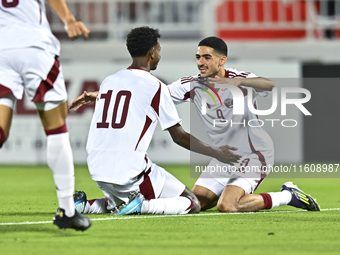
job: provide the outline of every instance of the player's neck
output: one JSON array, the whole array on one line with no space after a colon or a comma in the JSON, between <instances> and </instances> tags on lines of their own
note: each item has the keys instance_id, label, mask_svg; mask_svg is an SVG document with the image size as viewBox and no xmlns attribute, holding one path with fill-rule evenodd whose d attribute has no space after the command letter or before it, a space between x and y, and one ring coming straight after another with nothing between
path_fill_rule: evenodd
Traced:
<instances>
[{"instance_id":1,"label":"player's neck","mask_svg":"<svg viewBox=\"0 0 340 255\"><path fill-rule=\"evenodd\" d=\"M217 77L221 78L225 78L226 73L224 68L220 70L219 71L217 74L215 74L208 77L214 78L218 78ZM220 91L219 90L219 88L215 88L215 84L210 84L211 87L215 89L216 92Z\"/></svg>"},{"instance_id":2,"label":"player's neck","mask_svg":"<svg viewBox=\"0 0 340 255\"><path fill-rule=\"evenodd\" d=\"M147 58L143 57L137 57L133 58L133 61L131 65L130 66L134 68L143 69L149 72L150 72L150 63Z\"/></svg>"},{"instance_id":3,"label":"player's neck","mask_svg":"<svg viewBox=\"0 0 340 255\"><path fill-rule=\"evenodd\" d=\"M226 73L224 68L221 68L217 74L218 77L221 78L225 78Z\"/></svg>"}]
</instances>

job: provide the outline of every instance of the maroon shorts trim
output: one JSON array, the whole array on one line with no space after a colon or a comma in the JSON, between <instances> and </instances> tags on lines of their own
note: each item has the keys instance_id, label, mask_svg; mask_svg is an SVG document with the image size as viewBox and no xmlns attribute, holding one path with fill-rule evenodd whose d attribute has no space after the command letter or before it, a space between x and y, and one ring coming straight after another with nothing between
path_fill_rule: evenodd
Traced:
<instances>
[{"instance_id":1,"label":"maroon shorts trim","mask_svg":"<svg viewBox=\"0 0 340 255\"><path fill-rule=\"evenodd\" d=\"M151 172L151 168L150 168L145 172L144 173L144 178L143 182L139 185L140 191L147 200L156 199L154 191L149 174Z\"/></svg>"},{"instance_id":2,"label":"maroon shorts trim","mask_svg":"<svg viewBox=\"0 0 340 255\"><path fill-rule=\"evenodd\" d=\"M59 71L60 63L57 56L55 58L55 61L50 71L47 76L46 80L41 81L41 82L32 101L35 102L44 102L44 97L47 91L53 88L55 80L56 80L59 74L60 70Z\"/></svg>"}]
</instances>

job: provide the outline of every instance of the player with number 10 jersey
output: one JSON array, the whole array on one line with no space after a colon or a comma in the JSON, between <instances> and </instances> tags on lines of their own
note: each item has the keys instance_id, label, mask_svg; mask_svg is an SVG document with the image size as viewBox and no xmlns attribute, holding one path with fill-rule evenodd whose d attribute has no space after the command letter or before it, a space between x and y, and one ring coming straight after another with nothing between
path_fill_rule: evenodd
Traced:
<instances>
[{"instance_id":1,"label":"player with number 10 jersey","mask_svg":"<svg viewBox=\"0 0 340 255\"><path fill-rule=\"evenodd\" d=\"M122 185L132 183L142 171L150 167L151 161L147 158L146 153L158 120L163 130L181 122L168 90L164 84L147 71L130 67L122 70L106 78L101 85L97 99L95 110L90 128L87 145L88 159L88 165L93 180L98 181L110 182Z\"/></svg>"}]
</instances>

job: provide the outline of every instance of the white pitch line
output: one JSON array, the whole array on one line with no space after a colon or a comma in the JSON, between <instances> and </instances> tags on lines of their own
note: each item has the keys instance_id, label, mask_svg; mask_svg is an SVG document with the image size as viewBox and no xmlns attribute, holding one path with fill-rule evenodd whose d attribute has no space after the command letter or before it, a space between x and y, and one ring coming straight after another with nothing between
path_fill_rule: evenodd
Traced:
<instances>
[{"instance_id":1,"label":"white pitch line","mask_svg":"<svg viewBox=\"0 0 340 255\"><path fill-rule=\"evenodd\" d=\"M108 218L99 218L91 219L92 221L111 220L116 220L137 219L142 219L155 218L176 217L190 217L211 216L231 215L248 214L259 214L280 213L287 213L304 212L308 212L304 210L293 210L287 211L289 210L285 211L270 211L250 212L245 212L225 213L220 213L222 212L217 213L197 214L187 214L171 215L167 215L139 216L117 217L119 216ZM324 209L321 209L321 211L325 211L340 210L340 208L328 208Z\"/></svg>"},{"instance_id":2,"label":"white pitch line","mask_svg":"<svg viewBox=\"0 0 340 255\"><path fill-rule=\"evenodd\" d=\"M52 221L39 221L37 222L20 222L4 223L0 223L0 226L9 225L28 225L37 224L41 224L52 223Z\"/></svg>"},{"instance_id":3,"label":"white pitch line","mask_svg":"<svg viewBox=\"0 0 340 255\"><path fill-rule=\"evenodd\" d=\"M171 215L165 215L133 216L134 217L128 216L129 217L121 216L115 216L107 218L96 218L90 220L94 221L115 220L119 220L140 219L158 218L175 217L195 217L216 216L229 215L250 214L260 214L281 213L287 213L304 212L308 212L304 210L292 210L290 211L270 211L252 212L248 212L226 213L217 213L197 214L193 214ZM36 222L18 222L0 223L0 226L17 225L22 225L43 224L49 224L53 222L51 221L40 221ZM339 211L340 209L340 208L328 208L324 209L321 209L321 211Z\"/></svg>"}]
</instances>

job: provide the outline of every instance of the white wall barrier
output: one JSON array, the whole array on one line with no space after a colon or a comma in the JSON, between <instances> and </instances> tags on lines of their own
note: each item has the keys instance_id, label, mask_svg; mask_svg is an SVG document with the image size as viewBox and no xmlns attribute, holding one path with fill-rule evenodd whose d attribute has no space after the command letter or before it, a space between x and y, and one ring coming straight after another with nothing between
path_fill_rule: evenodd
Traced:
<instances>
[{"instance_id":1,"label":"white wall barrier","mask_svg":"<svg viewBox=\"0 0 340 255\"><path fill-rule=\"evenodd\" d=\"M22 102L18 102L9 138L0 151L0 164L46 164L46 138L38 117L35 113L34 106L25 100ZM96 89L105 77L129 65L130 61L125 60L119 63L107 62L67 62L63 64L63 70L67 83L70 103L85 90L90 91ZM291 114L301 123L296 129L287 132L282 128L265 128L273 138L275 146L276 162L302 162L302 120L297 110ZM86 163L86 156L85 145L94 105L80 109L79 112L71 112L67 121L75 163ZM274 61L258 62L244 61L228 62L228 66L241 70L251 71L261 76L272 78L298 78L300 74L300 65L296 62L282 62ZM158 163L189 163L189 152L174 144L169 134L158 127L155 134L148 152L151 159ZM160 64L158 70L153 74L168 83L187 75L193 75L198 74L194 58L190 61L164 61ZM180 117L183 119L184 130L190 130L190 123L189 104L183 104L178 107ZM271 98L260 100L260 109L269 109L271 104ZM277 84L286 87L300 86L296 81L289 84ZM279 109L270 118L281 118ZM287 144L293 144L289 150L287 150Z\"/></svg>"}]
</instances>

